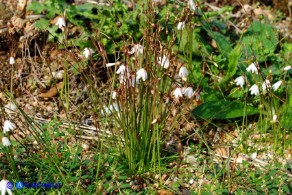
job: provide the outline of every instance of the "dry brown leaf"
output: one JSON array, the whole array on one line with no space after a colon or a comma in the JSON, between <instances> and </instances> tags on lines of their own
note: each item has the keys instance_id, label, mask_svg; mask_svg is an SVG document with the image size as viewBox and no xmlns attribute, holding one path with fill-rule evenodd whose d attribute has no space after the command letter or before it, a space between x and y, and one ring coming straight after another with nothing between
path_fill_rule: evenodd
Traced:
<instances>
[{"instance_id":1,"label":"dry brown leaf","mask_svg":"<svg viewBox=\"0 0 292 195\"><path fill-rule=\"evenodd\" d=\"M228 157L230 154L230 153L229 149L230 151L229 147L225 146L221 146L223 147L218 147L215 149L215 153L220 156L224 157Z\"/></svg>"},{"instance_id":2,"label":"dry brown leaf","mask_svg":"<svg viewBox=\"0 0 292 195\"><path fill-rule=\"evenodd\" d=\"M41 93L39 96L39 97L46 98L54 97L58 92L58 90L60 90L63 86L63 82L59 82L61 83L56 84L56 86L51 87L50 90L44 93Z\"/></svg>"},{"instance_id":3,"label":"dry brown leaf","mask_svg":"<svg viewBox=\"0 0 292 195\"><path fill-rule=\"evenodd\" d=\"M158 195L172 195L175 194L171 192L166 190L158 190Z\"/></svg>"}]
</instances>

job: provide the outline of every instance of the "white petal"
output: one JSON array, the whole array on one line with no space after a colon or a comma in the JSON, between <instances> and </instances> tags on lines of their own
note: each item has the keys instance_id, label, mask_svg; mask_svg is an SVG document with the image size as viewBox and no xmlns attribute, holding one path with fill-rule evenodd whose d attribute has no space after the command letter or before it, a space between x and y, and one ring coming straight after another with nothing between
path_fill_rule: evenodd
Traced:
<instances>
[{"instance_id":1,"label":"white petal","mask_svg":"<svg viewBox=\"0 0 292 195\"><path fill-rule=\"evenodd\" d=\"M253 63L252 63L245 69L249 72L250 72L258 74L258 70L255 64Z\"/></svg>"},{"instance_id":2,"label":"white petal","mask_svg":"<svg viewBox=\"0 0 292 195\"><path fill-rule=\"evenodd\" d=\"M198 10L197 9L197 8L193 0L188 0L188 4L189 8L193 10L194 11Z\"/></svg>"},{"instance_id":3,"label":"white petal","mask_svg":"<svg viewBox=\"0 0 292 195\"><path fill-rule=\"evenodd\" d=\"M235 81L236 85L241 87L242 88L244 87L242 86L246 83L245 82L244 76L240 76L236 78Z\"/></svg>"},{"instance_id":4,"label":"white petal","mask_svg":"<svg viewBox=\"0 0 292 195\"><path fill-rule=\"evenodd\" d=\"M254 153L250 155L251 159L256 159L257 155L257 152L254 152Z\"/></svg>"},{"instance_id":5,"label":"white petal","mask_svg":"<svg viewBox=\"0 0 292 195\"><path fill-rule=\"evenodd\" d=\"M117 93L118 92L114 91L112 93L112 99L116 99Z\"/></svg>"},{"instance_id":6,"label":"white petal","mask_svg":"<svg viewBox=\"0 0 292 195\"><path fill-rule=\"evenodd\" d=\"M279 81L274 84L273 85L272 87L274 91L278 90L278 89L281 85L282 84L282 80Z\"/></svg>"},{"instance_id":7,"label":"white petal","mask_svg":"<svg viewBox=\"0 0 292 195\"><path fill-rule=\"evenodd\" d=\"M270 89L271 88L271 84L269 80L267 79L263 82L262 87L263 91L266 91L266 89Z\"/></svg>"},{"instance_id":8,"label":"white petal","mask_svg":"<svg viewBox=\"0 0 292 195\"><path fill-rule=\"evenodd\" d=\"M128 53L132 54L137 53L143 54L143 46L139 44L135 44L131 49L132 50Z\"/></svg>"},{"instance_id":9,"label":"white petal","mask_svg":"<svg viewBox=\"0 0 292 195\"><path fill-rule=\"evenodd\" d=\"M4 122L3 131L4 133L14 130L16 128L15 124L9 121L10 120L5 120Z\"/></svg>"},{"instance_id":10,"label":"white petal","mask_svg":"<svg viewBox=\"0 0 292 195\"><path fill-rule=\"evenodd\" d=\"M167 69L169 67L170 63L168 58L167 58L164 54L162 58L160 57L158 58L158 62L163 68Z\"/></svg>"},{"instance_id":11,"label":"white petal","mask_svg":"<svg viewBox=\"0 0 292 195\"><path fill-rule=\"evenodd\" d=\"M257 95L255 96L259 95L259 89L257 85L255 83L249 90L251 93L251 95Z\"/></svg>"},{"instance_id":12,"label":"white petal","mask_svg":"<svg viewBox=\"0 0 292 195\"><path fill-rule=\"evenodd\" d=\"M277 122L277 115L275 114L274 113L272 121L275 122Z\"/></svg>"},{"instance_id":13,"label":"white petal","mask_svg":"<svg viewBox=\"0 0 292 195\"><path fill-rule=\"evenodd\" d=\"M2 137L2 142L3 146L7 146L7 147L11 145L11 143L9 139L10 138L4 137Z\"/></svg>"},{"instance_id":14,"label":"white petal","mask_svg":"<svg viewBox=\"0 0 292 195\"><path fill-rule=\"evenodd\" d=\"M177 100L178 98L183 96L182 93L182 89L179 87L178 87L173 91L173 95L174 95Z\"/></svg>"},{"instance_id":15,"label":"white petal","mask_svg":"<svg viewBox=\"0 0 292 195\"><path fill-rule=\"evenodd\" d=\"M92 49L87 47L85 48L84 49L83 54L85 57L85 58L89 59L88 58L92 56L93 52L94 53L96 52Z\"/></svg>"},{"instance_id":16,"label":"white petal","mask_svg":"<svg viewBox=\"0 0 292 195\"><path fill-rule=\"evenodd\" d=\"M186 81L188 75L188 71L186 67L184 66L182 66L179 71L179 77L181 77L183 81Z\"/></svg>"},{"instance_id":17,"label":"white petal","mask_svg":"<svg viewBox=\"0 0 292 195\"><path fill-rule=\"evenodd\" d=\"M118 69L116 72L116 74L124 74L126 70L126 66L122 64Z\"/></svg>"},{"instance_id":18,"label":"white petal","mask_svg":"<svg viewBox=\"0 0 292 195\"><path fill-rule=\"evenodd\" d=\"M117 63L108 63L107 62L106 67L110 67L115 65Z\"/></svg>"},{"instance_id":19,"label":"white petal","mask_svg":"<svg viewBox=\"0 0 292 195\"><path fill-rule=\"evenodd\" d=\"M194 94L193 88L191 87L187 87L187 88L183 90L183 94L189 98L193 98L192 97Z\"/></svg>"},{"instance_id":20,"label":"white petal","mask_svg":"<svg viewBox=\"0 0 292 195\"><path fill-rule=\"evenodd\" d=\"M9 64L12 64L10 65L15 64L15 60L14 57L10 57Z\"/></svg>"},{"instance_id":21,"label":"white petal","mask_svg":"<svg viewBox=\"0 0 292 195\"><path fill-rule=\"evenodd\" d=\"M64 30L64 29L66 26L65 19L63 17L59 17L56 24L58 27L59 28L63 30Z\"/></svg>"},{"instance_id":22,"label":"white petal","mask_svg":"<svg viewBox=\"0 0 292 195\"><path fill-rule=\"evenodd\" d=\"M63 79L64 71L65 70L59 70L61 71L52 72L52 74L53 78L58 79Z\"/></svg>"},{"instance_id":23,"label":"white petal","mask_svg":"<svg viewBox=\"0 0 292 195\"><path fill-rule=\"evenodd\" d=\"M284 67L284 71L287 71L291 69L291 65Z\"/></svg>"},{"instance_id":24,"label":"white petal","mask_svg":"<svg viewBox=\"0 0 292 195\"><path fill-rule=\"evenodd\" d=\"M146 81L148 77L147 71L143 68L142 68L138 70L136 74L136 81L139 81L141 79L144 81Z\"/></svg>"},{"instance_id":25,"label":"white petal","mask_svg":"<svg viewBox=\"0 0 292 195\"><path fill-rule=\"evenodd\" d=\"M185 23L183 22L179 22L177 26L178 31L179 30L183 30L185 27Z\"/></svg>"}]
</instances>

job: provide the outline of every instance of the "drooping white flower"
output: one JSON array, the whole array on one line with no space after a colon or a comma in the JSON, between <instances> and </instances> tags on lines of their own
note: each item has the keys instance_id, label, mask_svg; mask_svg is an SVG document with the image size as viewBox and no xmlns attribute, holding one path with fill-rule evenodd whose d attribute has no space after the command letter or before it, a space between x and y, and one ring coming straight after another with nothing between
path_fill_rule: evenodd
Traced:
<instances>
[{"instance_id":1,"label":"drooping white flower","mask_svg":"<svg viewBox=\"0 0 292 195\"><path fill-rule=\"evenodd\" d=\"M115 111L118 112L119 111L119 107L117 103L115 103L111 104L111 105L107 107L108 106L104 106L104 108L105 109L101 110L101 114L104 116L106 114L111 114Z\"/></svg>"},{"instance_id":2,"label":"drooping white flower","mask_svg":"<svg viewBox=\"0 0 292 195\"><path fill-rule=\"evenodd\" d=\"M190 179L189 182L190 186L191 185L194 183L194 179Z\"/></svg>"},{"instance_id":3,"label":"drooping white flower","mask_svg":"<svg viewBox=\"0 0 292 195\"><path fill-rule=\"evenodd\" d=\"M3 146L7 146L7 147L11 145L11 143L8 137L2 137L2 142Z\"/></svg>"},{"instance_id":4,"label":"drooping white flower","mask_svg":"<svg viewBox=\"0 0 292 195\"><path fill-rule=\"evenodd\" d=\"M188 0L188 6L191 10L196 11L197 9L197 8L193 0Z\"/></svg>"},{"instance_id":5,"label":"drooping white flower","mask_svg":"<svg viewBox=\"0 0 292 195\"><path fill-rule=\"evenodd\" d=\"M9 62L10 65L15 64L15 58L14 57L10 57Z\"/></svg>"},{"instance_id":6,"label":"drooping white flower","mask_svg":"<svg viewBox=\"0 0 292 195\"><path fill-rule=\"evenodd\" d=\"M181 80L186 81L187 80L188 72L187 68L184 66L182 66L179 71L179 76L183 79Z\"/></svg>"},{"instance_id":7,"label":"drooping white flower","mask_svg":"<svg viewBox=\"0 0 292 195\"><path fill-rule=\"evenodd\" d=\"M177 99L178 99L178 98L183 96L182 89L179 87L177 87L173 92L174 97Z\"/></svg>"},{"instance_id":8,"label":"drooping white flower","mask_svg":"<svg viewBox=\"0 0 292 195\"><path fill-rule=\"evenodd\" d=\"M86 47L83 52L83 54L85 57L87 59L92 56L93 52L94 54L95 52L93 49Z\"/></svg>"},{"instance_id":9,"label":"drooping white flower","mask_svg":"<svg viewBox=\"0 0 292 195\"><path fill-rule=\"evenodd\" d=\"M259 89L258 85L255 84L253 85L252 86L249 90L251 93L251 95L257 95L255 96L259 95Z\"/></svg>"},{"instance_id":10,"label":"drooping white flower","mask_svg":"<svg viewBox=\"0 0 292 195\"><path fill-rule=\"evenodd\" d=\"M124 74L126 70L126 67L123 63L118 69L116 72L116 74Z\"/></svg>"},{"instance_id":11,"label":"drooping white flower","mask_svg":"<svg viewBox=\"0 0 292 195\"><path fill-rule=\"evenodd\" d=\"M167 69L169 67L170 63L168 58L167 58L164 54L162 58L160 57L158 57L158 63L165 69Z\"/></svg>"},{"instance_id":12,"label":"drooping white flower","mask_svg":"<svg viewBox=\"0 0 292 195\"><path fill-rule=\"evenodd\" d=\"M251 63L246 69L247 71L253 73L258 74L258 70L255 64L253 63Z\"/></svg>"},{"instance_id":13,"label":"drooping white flower","mask_svg":"<svg viewBox=\"0 0 292 195\"><path fill-rule=\"evenodd\" d=\"M0 182L0 187L1 195L6 195L7 192L9 194L7 195L12 195L12 190L7 187L7 185L9 181L5 179L2 179Z\"/></svg>"},{"instance_id":14,"label":"drooping white flower","mask_svg":"<svg viewBox=\"0 0 292 195\"><path fill-rule=\"evenodd\" d=\"M53 78L58 79L63 79L64 71L65 70L61 70L53 72L52 73Z\"/></svg>"},{"instance_id":15,"label":"drooping white flower","mask_svg":"<svg viewBox=\"0 0 292 195\"><path fill-rule=\"evenodd\" d=\"M143 49L144 49L142 45L138 44L136 44L130 49L132 50L128 53L132 54L136 53L141 54L143 54Z\"/></svg>"},{"instance_id":16,"label":"drooping white flower","mask_svg":"<svg viewBox=\"0 0 292 195\"><path fill-rule=\"evenodd\" d=\"M137 84L141 78L142 80L145 81L146 81L148 77L147 71L143 68L139 69L136 73L136 78Z\"/></svg>"},{"instance_id":17,"label":"drooping white flower","mask_svg":"<svg viewBox=\"0 0 292 195\"><path fill-rule=\"evenodd\" d=\"M123 64L121 65L120 66L116 72L116 74L120 75L119 76L119 79L120 83L126 84L127 82L130 78L130 71L128 67L129 66L126 66Z\"/></svg>"},{"instance_id":18,"label":"drooping white flower","mask_svg":"<svg viewBox=\"0 0 292 195\"><path fill-rule=\"evenodd\" d=\"M262 88L265 93L266 89L270 89L271 88L271 84L269 80L267 78L262 84Z\"/></svg>"},{"instance_id":19,"label":"drooping white flower","mask_svg":"<svg viewBox=\"0 0 292 195\"><path fill-rule=\"evenodd\" d=\"M63 32L66 26L65 18L63 17L59 17L55 25L57 25L60 30L61 28Z\"/></svg>"},{"instance_id":20,"label":"drooping white flower","mask_svg":"<svg viewBox=\"0 0 292 195\"><path fill-rule=\"evenodd\" d=\"M236 85L241 87L242 89L245 83L245 79L244 76L240 76L236 78L235 81Z\"/></svg>"},{"instance_id":21,"label":"drooping white flower","mask_svg":"<svg viewBox=\"0 0 292 195\"><path fill-rule=\"evenodd\" d=\"M290 70L292 68L290 64L289 66L284 67L284 69L282 70L286 71Z\"/></svg>"},{"instance_id":22,"label":"drooping white flower","mask_svg":"<svg viewBox=\"0 0 292 195\"><path fill-rule=\"evenodd\" d=\"M15 124L8 120L5 120L4 122L3 129L3 133L6 133L15 129L16 128Z\"/></svg>"},{"instance_id":23,"label":"drooping white flower","mask_svg":"<svg viewBox=\"0 0 292 195\"><path fill-rule=\"evenodd\" d=\"M117 93L118 92L114 90L112 93L112 99L116 99Z\"/></svg>"},{"instance_id":24,"label":"drooping white flower","mask_svg":"<svg viewBox=\"0 0 292 195\"><path fill-rule=\"evenodd\" d=\"M274 114L272 120L274 123L277 122L277 116L278 115Z\"/></svg>"},{"instance_id":25,"label":"drooping white flower","mask_svg":"<svg viewBox=\"0 0 292 195\"><path fill-rule=\"evenodd\" d=\"M107 62L106 67L110 67L115 65L117 63L108 63Z\"/></svg>"},{"instance_id":26,"label":"drooping white flower","mask_svg":"<svg viewBox=\"0 0 292 195\"><path fill-rule=\"evenodd\" d=\"M187 96L189 99L192 98L192 97L194 94L193 88L192 87L188 87L183 90L183 95Z\"/></svg>"},{"instance_id":27,"label":"drooping white flower","mask_svg":"<svg viewBox=\"0 0 292 195\"><path fill-rule=\"evenodd\" d=\"M185 26L185 22L179 22L177 26L177 29L180 30L184 30Z\"/></svg>"},{"instance_id":28,"label":"drooping white flower","mask_svg":"<svg viewBox=\"0 0 292 195\"><path fill-rule=\"evenodd\" d=\"M272 87L274 91L278 90L278 89L281 85L282 84L282 80L281 80L277 82L272 85Z\"/></svg>"}]
</instances>

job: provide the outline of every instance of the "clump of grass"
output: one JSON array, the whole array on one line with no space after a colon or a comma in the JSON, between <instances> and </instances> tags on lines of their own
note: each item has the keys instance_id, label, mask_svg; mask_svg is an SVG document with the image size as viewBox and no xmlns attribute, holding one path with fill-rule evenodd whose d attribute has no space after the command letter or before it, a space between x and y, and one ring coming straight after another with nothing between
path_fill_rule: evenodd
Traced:
<instances>
[{"instance_id":1,"label":"clump of grass","mask_svg":"<svg viewBox=\"0 0 292 195\"><path fill-rule=\"evenodd\" d=\"M182 102L188 102L194 96L194 89L187 84L188 70L185 65L178 62L176 54L172 47L176 40L177 31L168 32L167 26L168 18L166 18L164 26L160 24L156 18L157 10L150 1L145 7L145 19L143 37L139 43L131 44L125 43L124 51L120 56L121 60L106 65L110 70L110 79L112 88L106 88L105 91L110 91L109 104L102 109L102 117L107 117L112 119L111 128L112 134L117 137L117 146L122 157L126 160L128 167L131 172L144 172L148 170L160 171L161 167L161 148L179 122ZM172 37L165 44L163 37ZM176 109L177 114L173 115L172 109Z\"/></svg>"}]
</instances>

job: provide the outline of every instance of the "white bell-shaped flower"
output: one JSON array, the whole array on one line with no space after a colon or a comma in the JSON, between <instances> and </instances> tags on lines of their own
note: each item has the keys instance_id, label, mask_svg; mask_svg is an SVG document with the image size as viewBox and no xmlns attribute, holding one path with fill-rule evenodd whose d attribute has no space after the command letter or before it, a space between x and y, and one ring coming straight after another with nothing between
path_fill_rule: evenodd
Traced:
<instances>
[{"instance_id":1,"label":"white bell-shaped flower","mask_svg":"<svg viewBox=\"0 0 292 195\"><path fill-rule=\"evenodd\" d=\"M91 57L94 52L95 54L95 51L93 49L86 47L83 52L83 54L85 57L87 59Z\"/></svg>"},{"instance_id":2,"label":"white bell-shaped flower","mask_svg":"<svg viewBox=\"0 0 292 195\"><path fill-rule=\"evenodd\" d=\"M136 53L141 54L143 54L143 49L144 49L142 45L138 44L136 44L130 49L132 50L128 53L132 54Z\"/></svg>"},{"instance_id":3,"label":"white bell-shaped flower","mask_svg":"<svg viewBox=\"0 0 292 195\"><path fill-rule=\"evenodd\" d=\"M280 86L281 86L282 82L282 80L279 81L272 85L273 90L276 91L277 91Z\"/></svg>"},{"instance_id":4,"label":"white bell-shaped flower","mask_svg":"<svg viewBox=\"0 0 292 195\"><path fill-rule=\"evenodd\" d=\"M138 84L139 82L139 80L142 79L144 81L146 81L148 77L147 71L143 68L139 69L136 73L136 80Z\"/></svg>"},{"instance_id":5,"label":"white bell-shaped flower","mask_svg":"<svg viewBox=\"0 0 292 195\"><path fill-rule=\"evenodd\" d=\"M164 54L162 58L160 57L158 57L158 63L165 69L167 69L169 67L170 63L168 58L167 58Z\"/></svg>"},{"instance_id":6,"label":"white bell-shaped flower","mask_svg":"<svg viewBox=\"0 0 292 195\"><path fill-rule=\"evenodd\" d=\"M245 79L244 76L240 76L235 79L235 83L236 85L241 87L242 89L245 83Z\"/></svg>"},{"instance_id":7,"label":"white bell-shaped flower","mask_svg":"<svg viewBox=\"0 0 292 195\"><path fill-rule=\"evenodd\" d=\"M6 146L7 147L11 145L11 143L8 137L2 137L2 142L3 146Z\"/></svg>"},{"instance_id":8,"label":"white bell-shaped flower","mask_svg":"<svg viewBox=\"0 0 292 195\"><path fill-rule=\"evenodd\" d=\"M60 30L61 28L63 32L66 26L65 18L63 17L59 17L55 25L57 25Z\"/></svg>"},{"instance_id":9,"label":"white bell-shaped flower","mask_svg":"<svg viewBox=\"0 0 292 195\"><path fill-rule=\"evenodd\" d=\"M15 124L8 120L5 120L4 122L3 129L3 133L6 133L15 129L16 128Z\"/></svg>"},{"instance_id":10,"label":"white bell-shaped flower","mask_svg":"<svg viewBox=\"0 0 292 195\"><path fill-rule=\"evenodd\" d=\"M177 87L173 92L174 97L177 99L178 99L178 98L183 96L182 89L183 88Z\"/></svg>"},{"instance_id":11,"label":"white bell-shaped flower","mask_svg":"<svg viewBox=\"0 0 292 195\"><path fill-rule=\"evenodd\" d=\"M259 89L258 85L255 84L253 85L252 86L249 90L251 93L251 95L255 95L255 96L259 95Z\"/></svg>"},{"instance_id":12,"label":"white bell-shaped flower","mask_svg":"<svg viewBox=\"0 0 292 195\"><path fill-rule=\"evenodd\" d=\"M258 70L255 64L253 63L251 63L246 69L247 71L253 73L258 74Z\"/></svg>"},{"instance_id":13,"label":"white bell-shaped flower","mask_svg":"<svg viewBox=\"0 0 292 195\"><path fill-rule=\"evenodd\" d=\"M290 70L292 66L291 65L284 67L284 69L282 70L286 71Z\"/></svg>"},{"instance_id":14,"label":"white bell-shaped flower","mask_svg":"<svg viewBox=\"0 0 292 195\"><path fill-rule=\"evenodd\" d=\"M187 80L188 72L187 68L184 66L182 66L179 71L179 76L183 79L181 80L186 81Z\"/></svg>"},{"instance_id":15,"label":"white bell-shaped flower","mask_svg":"<svg viewBox=\"0 0 292 195\"><path fill-rule=\"evenodd\" d=\"M192 87L188 87L183 90L183 94L189 98L189 99L192 98L192 97L194 94L193 88Z\"/></svg>"},{"instance_id":16,"label":"white bell-shaped flower","mask_svg":"<svg viewBox=\"0 0 292 195\"><path fill-rule=\"evenodd\" d=\"M10 57L9 62L10 65L15 64L15 58L14 57Z\"/></svg>"},{"instance_id":17,"label":"white bell-shaped flower","mask_svg":"<svg viewBox=\"0 0 292 195\"><path fill-rule=\"evenodd\" d=\"M184 30L185 26L185 22L179 22L177 26L177 29L180 30Z\"/></svg>"}]
</instances>

